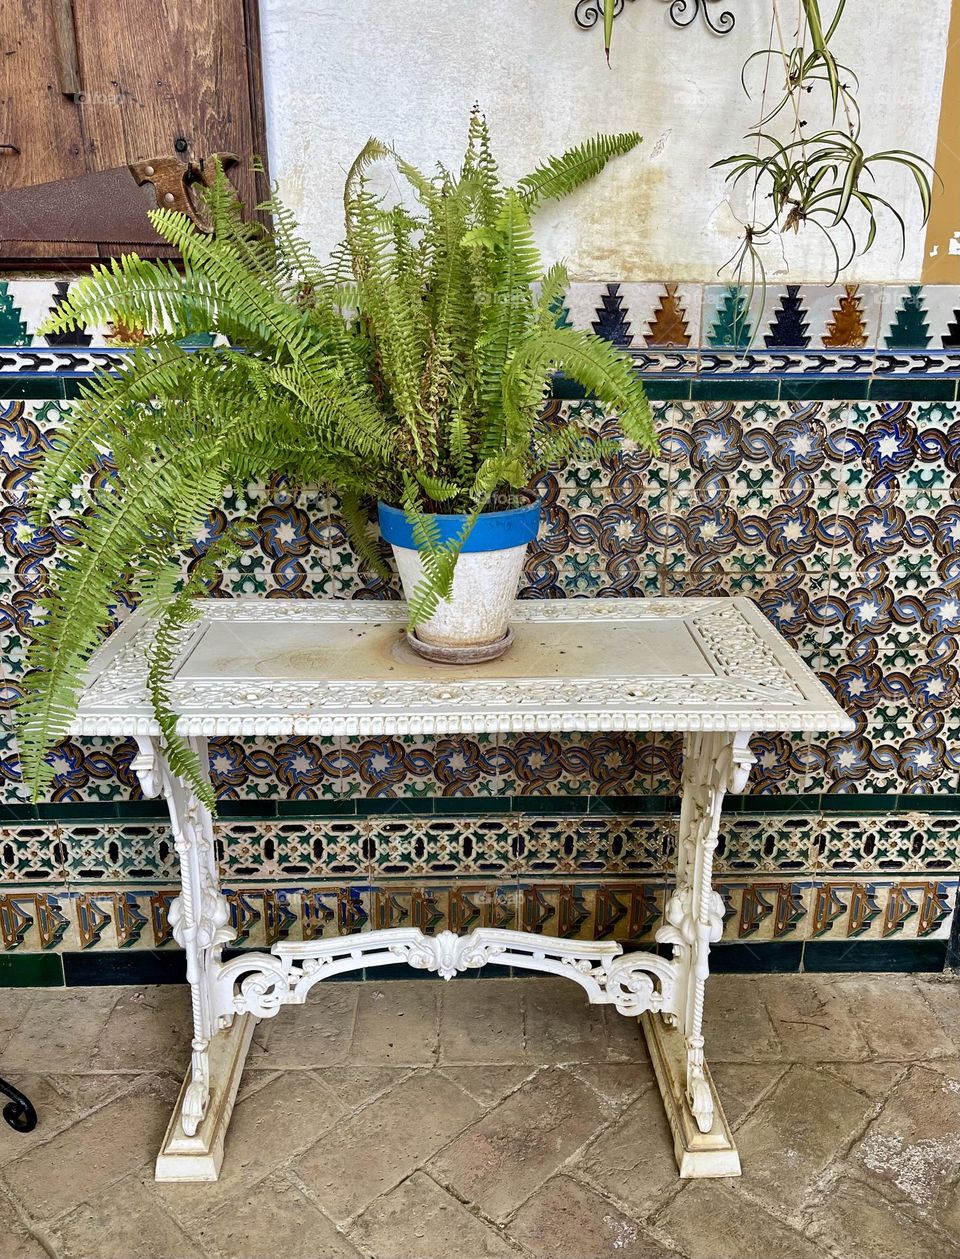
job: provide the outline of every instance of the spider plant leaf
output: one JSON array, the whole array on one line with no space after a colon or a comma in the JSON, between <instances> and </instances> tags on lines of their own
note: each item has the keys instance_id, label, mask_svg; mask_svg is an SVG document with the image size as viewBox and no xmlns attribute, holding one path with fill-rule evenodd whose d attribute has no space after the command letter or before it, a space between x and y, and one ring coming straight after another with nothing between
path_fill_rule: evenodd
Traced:
<instances>
[{"instance_id":1,"label":"spider plant leaf","mask_svg":"<svg viewBox=\"0 0 960 1259\"><path fill-rule=\"evenodd\" d=\"M903 150L890 150L870 155L870 162L887 161L904 166L911 172L917 185L922 205L924 224L928 220L932 202L932 189L931 182L922 165L926 165L934 170L931 164L914 154Z\"/></svg>"},{"instance_id":2,"label":"spider plant leaf","mask_svg":"<svg viewBox=\"0 0 960 1259\"><path fill-rule=\"evenodd\" d=\"M748 57L741 67L741 82L745 95L751 99L751 94L747 85L745 77L746 71L752 61L759 57L771 57L776 55L776 51L771 47L756 50Z\"/></svg>"},{"instance_id":3,"label":"spider plant leaf","mask_svg":"<svg viewBox=\"0 0 960 1259\"><path fill-rule=\"evenodd\" d=\"M833 116L836 117L840 89L838 68L836 60L828 46L828 39L824 35L820 10L818 0L802 0L803 7L814 51L828 76L831 93ZM835 28L836 20L830 27L830 35Z\"/></svg>"},{"instance_id":4,"label":"spider plant leaf","mask_svg":"<svg viewBox=\"0 0 960 1259\"><path fill-rule=\"evenodd\" d=\"M856 200L864 207L868 215L868 231L866 243L862 252L868 252L875 240L877 232L877 222L871 198L861 190L857 190L854 195ZM901 218L901 230L903 227L903 223Z\"/></svg>"},{"instance_id":5,"label":"spider plant leaf","mask_svg":"<svg viewBox=\"0 0 960 1259\"><path fill-rule=\"evenodd\" d=\"M839 224L845 217L853 194L857 187L859 178L862 168L862 161L853 158L849 163L841 186L839 200L837 205L834 223Z\"/></svg>"},{"instance_id":6,"label":"spider plant leaf","mask_svg":"<svg viewBox=\"0 0 960 1259\"><path fill-rule=\"evenodd\" d=\"M901 234L901 258L904 255L906 242L906 229L905 222L901 214L891 202L877 193L864 193L863 196L871 203L871 207L875 203L883 206L896 218ZM864 253L869 247L869 243L865 248Z\"/></svg>"},{"instance_id":7,"label":"spider plant leaf","mask_svg":"<svg viewBox=\"0 0 960 1259\"><path fill-rule=\"evenodd\" d=\"M610 51L612 39L613 23L615 15L616 0L603 0L603 19L605 55L608 66L610 65Z\"/></svg>"},{"instance_id":8,"label":"spider plant leaf","mask_svg":"<svg viewBox=\"0 0 960 1259\"><path fill-rule=\"evenodd\" d=\"M852 259L856 250L856 242L851 228L844 222L853 239L853 250L846 264L841 265L839 250L829 231L818 221L814 218L807 218L811 223L822 232L830 247L835 259L835 268L831 283L836 281L841 271Z\"/></svg>"},{"instance_id":9,"label":"spider plant leaf","mask_svg":"<svg viewBox=\"0 0 960 1259\"><path fill-rule=\"evenodd\" d=\"M837 0L837 6L829 27L823 37L824 44L829 44L842 16L846 4L846 0Z\"/></svg>"}]
</instances>

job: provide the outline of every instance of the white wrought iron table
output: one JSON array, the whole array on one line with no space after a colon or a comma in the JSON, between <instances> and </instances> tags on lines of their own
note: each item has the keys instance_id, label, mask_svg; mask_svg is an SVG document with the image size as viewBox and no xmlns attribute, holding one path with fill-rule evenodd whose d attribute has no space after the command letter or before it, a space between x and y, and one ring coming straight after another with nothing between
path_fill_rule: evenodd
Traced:
<instances>
[{"instance_id":1,"label":"white wrought iron table","mask_svg":"<svg viewBox=\"0 0 960 1259\"><path fill-rule=\"evenodd\" d=\"M518 601L514 616L515 643L504 659L464 669L420 660L403 641L404 605L395 603L271 600L210 600L184 640L172 684L179 729L205 763L209 736L333 736L568 731L682 731L685 737L681 812L674 884L656 940L673 948L671 959L651 951L623 952L619 943L570 940L483 926L464 936L397 928L302 942L284 942L223 961L222 948L232 937L228 905L221 891L212 816L194 791L170 770L145 689L146 654L153 628L142 612L132 616L93 659L72 734L133 737L140 748L133 766L146 795L166 797L181 871L181 892L169 908L174 937L185 951L193 1014L192 1059L155 1168L159 1180L216 1180L221 1164L225 1136L255 1022L305 998L319 980L365 967L404 964L447 978L492 962L568 977L582 987L590 1001L641 1019L672 1133L681 1177L739 1175L739 1159L704 1057L703 1008L711 945L722 935L723 904L711 881L723 795L744 790L753 759L748 742L755 731L842 731L853 723L747 598Z\"/></svg>"}]
</instances>

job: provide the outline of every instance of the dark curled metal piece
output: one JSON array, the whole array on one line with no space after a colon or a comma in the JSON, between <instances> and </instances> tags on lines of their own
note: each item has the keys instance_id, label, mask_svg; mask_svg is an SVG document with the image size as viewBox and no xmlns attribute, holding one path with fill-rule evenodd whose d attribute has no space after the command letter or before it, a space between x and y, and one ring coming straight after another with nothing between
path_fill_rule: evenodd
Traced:
<instances>
[{"instance_id":1,"label":"dark curled metal piece","mask_svg":"<svg viewBox=\"0 0 960 1259\"><path fill-rule=\"evenodd\" d=\"M37 1126L37 1114L32 1104L28 1098L4 1079L0 1078L0 1092L11 1099L3 1108L3 1118L12 1129L25 1133L32 1131Z\"/></svg>"},{"instance_id":2,"label":"dark curled metal piece","mask_svg":"<svg viewBox=\"0 0 960 1259\"><path fill-rule=\"evenodd\" d=\"M730 10L721 10L714 15L714 6L723 0L664 0L670 4L669 15L674 24L680 27L690 26L696 19L698 15L702 16L705 24L713 34L726 35L734 28L736 17ZM583 29L590 29L601 19L603 11L603 0L577 0L574 12L575 22ZM625 0L615 0L614 18L623 11Z\"/></svg>"},{"instance_id":3,"label":"dark curled metal piece","mask_svg":"<svg viewBox=\"0 0 960 1259\"><path fill-rule=\"evenodd\" d=\"M720 2L720 0L671 0L669 14L675 24L681 27L686 27L693 23L700 14L708 28L715 34L721 35L729 33L733 29L736 18L730 10L720 11L714 20L712 6Z\"/></svg>"},{"instance_id":4,"label":"dark curled metal piece","mask_svg":"<svg viewBox=\"0 0 960 1259\"><path fill-rule=\"evenodd\" d=\"M589 29L596 25L602 16L603 8L603 0L578 0L574 12L574 16L577 23L582 29ZM624 0L616 0L614 11L614 17L619 16L624 6Z\"/></svg>"}]
</instances>

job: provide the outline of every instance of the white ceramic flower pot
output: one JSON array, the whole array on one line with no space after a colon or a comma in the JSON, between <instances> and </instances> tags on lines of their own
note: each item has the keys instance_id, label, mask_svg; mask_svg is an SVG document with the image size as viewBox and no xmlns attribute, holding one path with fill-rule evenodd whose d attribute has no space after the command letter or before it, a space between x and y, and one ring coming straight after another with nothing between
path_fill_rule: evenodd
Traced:
<instances>
[{"instance_id":1,"label":"white ceramic flower pot","mask_svg":"<svg viewBox=\"0 0 960 1259\"><path fill-rule=\"evenodd\" d=\"M536 499L520 508L480 515L456 563L451 600L441 601L435 614L417 626L412 645L439 649L429 654L434 658L467 659L491 659L509 643L509 617L516 595L529 542L537 536L541 504ZM421 556L413 538L412 528L401 510L380 503L379 516L382 535L391 544L406 598L410 599L423 576ZM463 515L435 515L442 541L459 536L466 520Z\"/></svg>"}]
</instances>

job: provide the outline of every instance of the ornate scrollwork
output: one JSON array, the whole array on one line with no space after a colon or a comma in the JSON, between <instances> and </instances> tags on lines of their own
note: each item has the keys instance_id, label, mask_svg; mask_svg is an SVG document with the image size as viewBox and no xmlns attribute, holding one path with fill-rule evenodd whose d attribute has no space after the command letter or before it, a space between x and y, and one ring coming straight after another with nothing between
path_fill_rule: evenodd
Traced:
<instances>
[{"instance_id":1,"label":"ornate scrollwork","mask_svg":"<svg viewBox=\"0 0 960 1259\"><path fill-rule=\"evenodd\" d=\"M185 1092L180 1112L180 1119L184 1132L188 1136L192 1136L196 1133L203 1118L209 1098L209 1081L206 1077L193 1079Z\"/></svg>"},{"instance_id":2,"label":"ornate scrollwork","mask_svg":"<svg viewBox=\"0 0 960 1259\"><path fill-rule=\"evenodd\" d=\"M131 770L137 777L145 798L152 799L159 795L163 787L162 771L156 743L152 738L137 735L136 740L138 751L131 764Z\"/></svg>"},{"instance_id":3,"label":"ornate scrollwork","mask_svg":"<svg viewBox=\"0 0 960 1259\"><path fill-rule=\"evenodd\" d=\"M715 15L711 6L717 4L721 0L665 0L670 4L669 15L675 25L682 28L689 26L695 21L698 15L702 16L705 24L715 35L726 35L733 29L736 19L730 10L722 10ZM577 25L586 30L595 26L602 16L604 0L578 0L575 6L574 15ZM624 0L615 0L614 15L615 19L624 9Z\"/></svg>"},{"instance_id":4,"label":"ornate scrollwork","mask_svg":"<svg viewBox=\"0 0 960 1259\"><path fill-rule=\"evenodd\" d=\"M602 16L603 6L603 0L578 0L575 7L574 16L577 23L582 29L589 29L596 25ZM615 0L614 15L615 19L622 12L624 5L624 0Z\"/></svg>"},{"instance_id":5,"label":"ornate scrollwork","mask_svg":"<svg viewBox=\"0 0 960 1259\"><path fill-rule=\"evenodd\" d=\"M220 964L215 973L215 1012L220 1028L228 1026L235 1013L249 1013L258 1018L274 1017L283 1006L294 1001L292 982L295 977L288 965L272 954L258 951Z\"/></svg>"},{"instance_id":6,"label":"ornate scrollwork","mask_svg":"<svg viewBox=\"0 0 960 1259\"><path fill-rule=\"evenodd\" d=\"M687 27L695 21L698 14L702 16L706 25L714 34L721 35L727 34L733 29L736 20L734 14L728 10L721 10L714 19L712 6L721 0L669 0L670 4L669 15L676 26Z\"/></svg>"},{"instance_id":7,"label":"ornate scrollwork","mask_svg":"<svg viewBox=\"0 0 960 1259\"><path fill-rule=\"evenodd\" d=\"M712 1094L710 1086L702 1071L692 1074L687 1087L687 1101L700 1132L709 1133L713 1125L714 1109Z\"/></svg>"},{"instance_id":8,"label":"ornate scrollwork","mask_svg":"<svg viewBox=\"0 0 960 1259\"><path fill-rule=\"evenodd\" d=\"M670 944L680 950L691 950L698 940L698 917L694 910L694 889L685 885L670 895L665 908L665 924L658 929L656 936L658 943ZM707 906L705 916L705 936L708 943L713 944L722 938L725 905L720 894L711 889L707 894Z\"/></svg>"},{"instance_id":9,"label":"ornate scrollwork","mask_svg":"<svg viewBox=\"0 0 960 1259\"><path fill-rule=\"evenodd\" d=\"M446 981L469 969L481 968L492 961L575 980L593 1004L611 1004L622 1014L635 1017L648 1009L670 1014L676 1007L678 965L647 950L624 954L617 943L564 940L498 928L479 928L463 937L447 930L430 937L413 928L393 928L322 940L274 945L274 953L249 953L216 967L214 1005L219 1027L227 1026L236 1011L271 1018L284 1004L302 1004L316 982L371 965L406 964L418 970L434 972Z\"/></svg>"},{"instance_id":10,"label":"ornate scrollwork","mask_svg":"<svg viewBox=\"0 0 960 1259\"><path fill-rule=\"evenodd\" d=\"M434 971L447 981L465 970L481 967L494 958L504 953L506 946L495 942L485 942L474 933L463 937L446 930L433 937L425 937L412 943L405 942L390 946L390 951L416 969Z\"/></svg>"}]
</instances>

